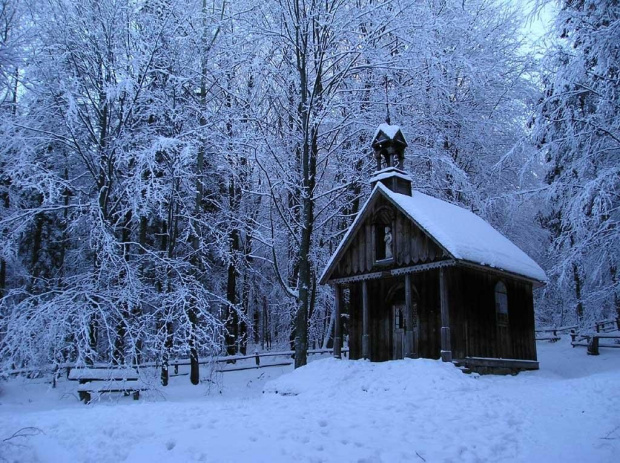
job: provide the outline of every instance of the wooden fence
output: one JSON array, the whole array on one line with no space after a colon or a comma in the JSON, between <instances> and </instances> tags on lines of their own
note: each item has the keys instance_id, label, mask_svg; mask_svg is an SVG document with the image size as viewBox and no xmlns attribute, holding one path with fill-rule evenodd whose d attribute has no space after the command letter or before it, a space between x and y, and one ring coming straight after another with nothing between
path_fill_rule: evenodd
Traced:
<instances>
[{"instance_id":1,"label":"wooden fence","mask_svg":"<svg viewBox=\"0 0 620 463\"><path fill-rule=\"evenodd\" d=\"M536 340L546 340L554 342L560 339L560 335L563 334L575 333L579 329L579 325L568 325L560 327L541 328L536 330ZM597 321L592 325L581 329L582 333L587 333L591 332L602 333L616 330L620 330L620 317L614 318Z\"/></svg>"},{"instance_id":2,"label":"wooden fence","mask_svg":"<svg viewBox=\"0 0 620 463\"><path fill-rule=\"evenodd\" d=\"M200 365L224 364L233 365L240 361L254 359L255 365L246 365L238 367L221 368L216 371L220 372L239 371L241 370L290 365L293 361L281 362L277 364L261 362L261 359L273 357L290 357L294 356L294 351L290 350L288 351L253 353L255 354L217 357L204 357L198 360ZM48 365L37 368L30 368L14 369L0 373L0 377L5 377L21 375L38 375L44 373L53 373L53 387L64 370L67 376L72 368L83 367L87 365L78 365L70 362L53 365ZM168 361L168 367L174 368L174 374L179 374L178 370L180 366L189 366L191 363L189 358L176 358ZM158 369L163 366L162 361L151 361L129 365L135 368L154 368ZM306 352L310 355L333 354L333 349L311 349ZM97 362L87 367L89 368L110 368L110 363L101 362ZM343 356L347 357L349 349L344 347L341 351Z\"/></svg>"}]
</instances>

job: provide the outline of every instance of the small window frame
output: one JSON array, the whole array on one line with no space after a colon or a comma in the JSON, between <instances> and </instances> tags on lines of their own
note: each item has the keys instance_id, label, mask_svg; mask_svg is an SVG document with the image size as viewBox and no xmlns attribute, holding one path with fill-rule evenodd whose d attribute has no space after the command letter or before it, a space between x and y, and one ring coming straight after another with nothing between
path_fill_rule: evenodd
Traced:
<instances>
[{"instance_id":1,"label":"small window frame","mask_svg":"<svg viewBox=\"0 0 620 463\"><path fill-rule=\"evenodd\" d=\"M395 220L393 211L389 208L385 206L381 206L375 213L373 223L374 247L374 263L378 265L388 265L394 262L396 252L396 243L394 231L395 229L394 222ZM387 257L387 251L385 242L386 234L386 228L388 228L391 235L391 256Z\"/></svg>"},{"instance_id":2,"label":"small window frame","mask_svg":"<svg viewBox=\"0 0 620 463\"><path fill-rule=\"evenodd\" d=\"M500 280L496 283L494 292L495 310L497 320L499 324L508 325L509 321L509 316L508 293L507 288L503 281Z\"/></svg>"},{"instance_id":3,"label":"small window frame","mask_svg":"<svg viewBox=\"0 0 620 463\"><path fill-rule=\"evenodd\" d=\"M392 224L376 223L375 226L375 263L380 264L388 264L394 261L395 248L394 231ZM392 238L391 241L391 256L387 257L387 249L385 241L386 233L386 228L388 228Z\"/></svg>"}]
</instances>

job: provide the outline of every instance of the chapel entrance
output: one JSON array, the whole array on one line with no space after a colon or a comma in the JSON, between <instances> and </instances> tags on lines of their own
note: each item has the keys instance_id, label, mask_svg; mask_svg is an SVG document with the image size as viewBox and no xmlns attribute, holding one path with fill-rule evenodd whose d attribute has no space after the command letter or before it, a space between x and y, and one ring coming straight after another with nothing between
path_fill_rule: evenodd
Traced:
<instances>
[{"instance_id":1,"label":"chapel entrance","mask_svg":"<svg viewBox=\"0 0 620 463\"><path fill-rule=\"evenodd\" d=\"M405 306L404 302L392 306L392 359L395 360L404 358L405 350L405 331L406 327Z\"/></svg>"}]
</instances>

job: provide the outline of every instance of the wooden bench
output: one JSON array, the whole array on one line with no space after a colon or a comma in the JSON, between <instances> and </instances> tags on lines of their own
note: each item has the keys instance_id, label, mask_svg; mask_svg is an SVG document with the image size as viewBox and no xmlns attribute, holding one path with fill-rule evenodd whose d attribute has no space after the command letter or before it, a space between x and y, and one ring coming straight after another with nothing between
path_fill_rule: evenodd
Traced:
<instances>
[{"instance_id":1,"label":"wooden bench","mask_svg":"<svg viewBox=\"0 0 620 463\"><path fill-rule=\"evenodd\" d=\"M140 380L137 371L131 368L74 368L69 371L68 380L79 381L78 392L79 398L87 404L91 401L92 394L97 394L117 392L121 392L126 395L133 394L134 400L138 400L140 391L147 390L148 386Z\"/></svg>"}]
</instances>

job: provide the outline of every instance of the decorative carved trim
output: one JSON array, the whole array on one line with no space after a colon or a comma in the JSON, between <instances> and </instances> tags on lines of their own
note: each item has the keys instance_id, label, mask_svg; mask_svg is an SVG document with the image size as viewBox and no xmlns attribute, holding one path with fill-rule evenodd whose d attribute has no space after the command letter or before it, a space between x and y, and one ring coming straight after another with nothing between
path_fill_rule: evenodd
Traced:
<instances>
[{"instance_id":1,"label":"decorative carved trim","mask_svg":"<svg viewBox=\"0 0 620 463\"><path fill-rule=\"evenodd\" d=\"M423 271L445 267L457 265L455 260L449 259L450 260L445 260L426 264L422 264L408 267L395 269L391 271L391 275L395 276L400 275L411 273L415 273Z\"/></svg>"},{"instance_id":2,"label":"decorative carved trim","mask_svg":"<svg viewBox=\"0 0 620 463\"><path fill-rule=\"evenodd\" d=\"M387 272L376 272L348 277L339 278L328 281L329 284L343 284L367 280L376 279L386 276L390 276L390 273L386 271Z\"/></svg>"},{"instance_id":3,"label":"decorative carved trim","mask_svg":"<svg viewBox=\"0 0 620 463\"><path fill-rule=\"evenodd\" d=\"M456 265L456 261L451 259L441 261L395 269L389 271L368 273L347 277L333 279L327 282L332 285L337 284L343 284L381 278L401 275L429 270Z\"/></svg>"}]
</instances>

